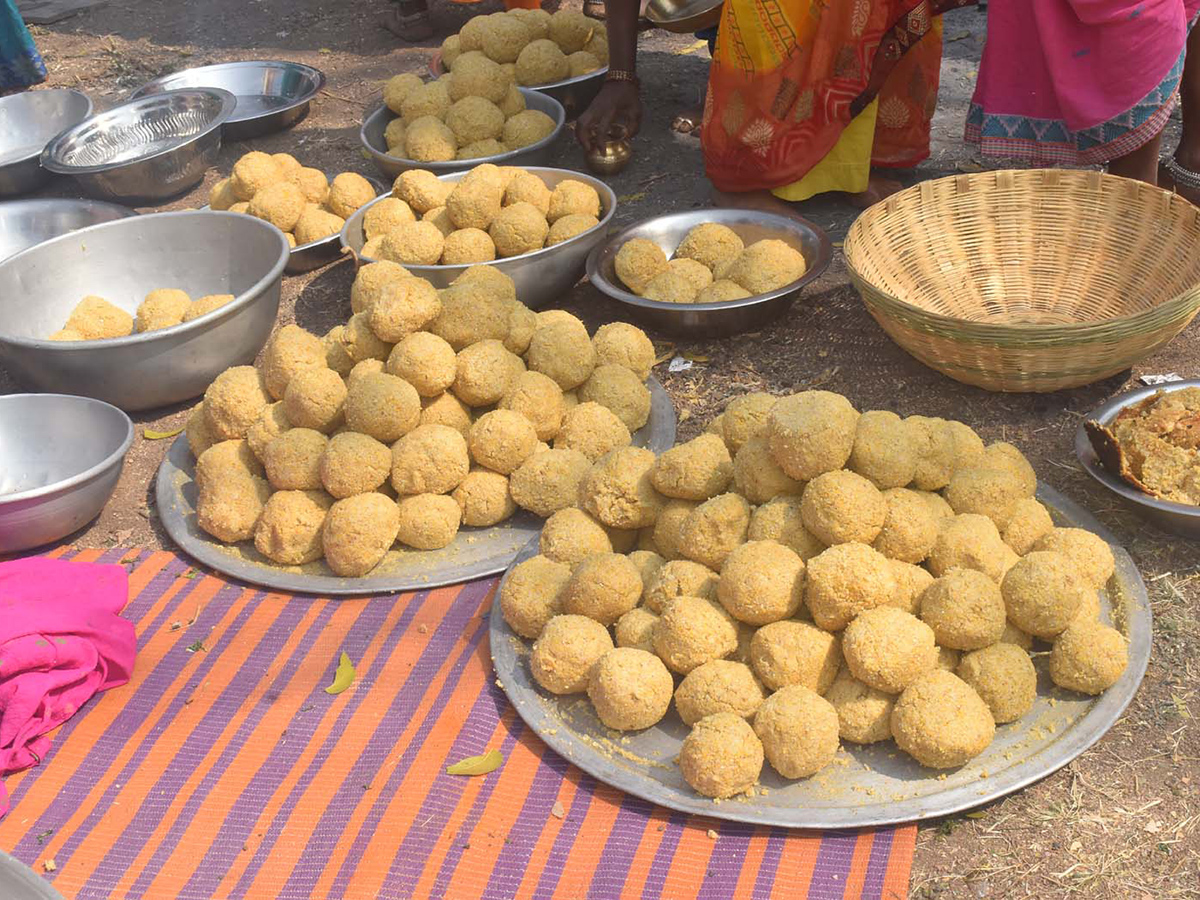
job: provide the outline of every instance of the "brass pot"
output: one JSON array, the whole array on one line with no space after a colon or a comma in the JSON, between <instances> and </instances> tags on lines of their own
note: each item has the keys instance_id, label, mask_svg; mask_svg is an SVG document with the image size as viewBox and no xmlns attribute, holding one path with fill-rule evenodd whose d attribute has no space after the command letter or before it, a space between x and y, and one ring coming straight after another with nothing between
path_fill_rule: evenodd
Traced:
<instances>
[{"instance_id":1,"label":"brass pot","mask_svg":"<svg viewBox=\"0 0 1200 900\"><path fill-rule=\"evenodd\" d=\"M628 141L624 139L608 140L599 148L589 151L586 157L587 166L598 175L614 175L622 171L628 164L632 157L632 150Z\"/></svg>"}]
</instances>

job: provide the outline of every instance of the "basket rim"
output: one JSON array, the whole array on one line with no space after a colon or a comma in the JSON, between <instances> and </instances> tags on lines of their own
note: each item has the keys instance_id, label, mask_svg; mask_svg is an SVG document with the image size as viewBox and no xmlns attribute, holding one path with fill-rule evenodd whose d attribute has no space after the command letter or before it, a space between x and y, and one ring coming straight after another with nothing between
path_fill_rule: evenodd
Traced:
<instances>
[{"instance_id":1,"label":"basket rim","mask_svg":"<svg viewBox=\"0 0 1200 900\"><path fill-rule=\"evenodd\" d=\"M917 183L864 210L850 226L843 244L843 259L864 305L877 307L890 314L902 313L914 320L938 327L949 339L957 335L1000 343L1022 336L1038 336L1043 340L1085 338L1161 318L1172 321L1200 307L1200 280L1152 307L1123 315L1071 324L1063 323L1026 323L1002 324L978 321L934 312L897 297L865 276L854 263L854 252L863 232L874 219L881 218L898 203L919 198L924 186L953 181L959 184L995 180L1007 177L1040 183L1068 180L1090 182L1093 190L1110 189L1122 183L1159 194L1182 213L1191 213L1200 219L1200 209L1178 195L1135 180L1087 170L1037 169L1008 169L947 176Z\"/></svg>"}]
</instances>

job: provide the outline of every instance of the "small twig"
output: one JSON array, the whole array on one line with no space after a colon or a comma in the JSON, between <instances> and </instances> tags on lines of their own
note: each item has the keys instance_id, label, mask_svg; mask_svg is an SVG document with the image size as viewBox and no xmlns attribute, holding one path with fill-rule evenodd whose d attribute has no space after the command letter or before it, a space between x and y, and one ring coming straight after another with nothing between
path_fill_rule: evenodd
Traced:
<instances>
[{"instance_id":1,"label":"small twig","mask_svg":"<svg viewBox=\"0 0 1200 900\"><path fill-rule=\"evenodd\" d=\"M360 106L361 107L365 105L364 101L359 101L336 94L326 89L322 89L321 93L330 97L352 105Z\"/></svg>"}]
</instances>

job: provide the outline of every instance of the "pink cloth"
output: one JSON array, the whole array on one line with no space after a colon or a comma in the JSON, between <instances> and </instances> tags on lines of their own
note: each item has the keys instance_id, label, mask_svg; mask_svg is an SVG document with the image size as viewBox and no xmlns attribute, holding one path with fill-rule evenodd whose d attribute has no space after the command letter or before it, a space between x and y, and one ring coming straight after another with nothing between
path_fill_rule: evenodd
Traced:
<instances>
[{"instance_id":1,"label":"pink cloth","mask_svg":"<svg viewBox=\"0 0 1200 900\"><path fill-rule=\"evenodd\" d=\"M0 564L0 777L39 763L51 747L47 733L67 720L97 692L127 683L132 671L136 650L136 634L133 624L118 615L128 601L128 575L123 567L38 558L29 558ZM7 792L0 783L0 817L8 810Z\"/></svg>"}]
</instances>

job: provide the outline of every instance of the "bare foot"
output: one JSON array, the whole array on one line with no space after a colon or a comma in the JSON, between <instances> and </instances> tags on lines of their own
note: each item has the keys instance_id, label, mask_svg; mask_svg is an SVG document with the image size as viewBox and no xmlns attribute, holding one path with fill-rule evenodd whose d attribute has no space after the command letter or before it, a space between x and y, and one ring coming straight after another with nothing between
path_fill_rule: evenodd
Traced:
<instances>
[{"instance_id":1,"label":"bare foot","mask_svg":"<svg viewBox=\"0 0 1200 900\"><path fill-rule=\"evenodd\" d=\"M672 130L679 133L688 134L697 132L700 128L702 121L703 111L700 107L683 111L674 118L671 125Z\"/></svg>"},{"instance_id":2,"label":"bare foot","mask_svg":"<svg viewBox=\"0 0 1200 900\"><path fill-rule=\"evenodd\" d=\"M1159 165L1157 184L1160 188L1176 193L1195 205L1200 206L1200 190L1177 184L1170 171L1165 165ZM1200 171L1200 162L1192 166L1180 160L1176 160L1180 165L1192 171Z\"/></svg>"},{"instance_id":3,"label":"bare foot","mask_svg":"<svg viewBox=\"0 0 1200 900\"><path fill-rule=\"evenodd\" d=\"M402 14L401 8L397 6L390 10L381 18L380 23L383 27L407 43L416 43L429 39L433 34L433 30L428 12L418 12L408 15Z\"/></svg>"},{"instance_id":4,"label":"bare foot","mask_svg":"<svg viewBox=\"0 0 1200 900\"><path fill-rule=\"evenodd\" d=\"M737 192L722 192L714 189L712 194L715 205L777 213L793 217L801 217L793 203L783 200L766 190L741 193ZM860 193L834 192L855 208L864 209L903 189L903 185L898 181L871 174L867 190Z\"/></svg>"}]
</instances>

